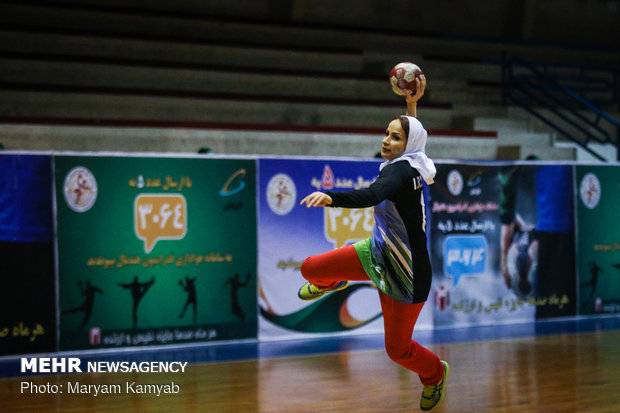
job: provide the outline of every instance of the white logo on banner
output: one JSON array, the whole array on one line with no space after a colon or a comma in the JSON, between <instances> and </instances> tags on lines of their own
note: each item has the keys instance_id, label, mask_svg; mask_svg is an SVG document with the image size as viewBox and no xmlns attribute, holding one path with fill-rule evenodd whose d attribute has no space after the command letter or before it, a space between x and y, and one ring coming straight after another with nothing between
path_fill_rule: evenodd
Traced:
<instances>
[{"instance_id":1,"label":"white logo on banner","mask_svg":"<svg viewBox=\"0 0 620 413\"><path fill-rule=\"evenodd\" d=\"M64 194L67 205L75 212L87 212L94 204L97 197L97 183L93 174L86 167L78 166L69 171L66 176L64 182Z\"/></svg>"},{"instance_id":2,"label":"white logo on banner","mask_svg":"<svg viewBox=\"0 0 620 413\"><path fill-rule=\"evenodd\" d=\"M294 182L288 175L280 173L273 176L268 183L266 192L268 205L273 212L278 215L287 215L294 207L296 200L296 187Z\"/></svg>"},{"instance_id":3,"label":"white logo on banner","mask_svg":"<svg viewBox=\"0 0 620 413\"><path fill-rule=\"evenodd\" d=\"M589 173L582 178L580 186L580 195L581 199L585 206L589 209L594 209L598 204L600 200L601 192L601 187L600 182L595 174Z\"/></svg>"},{"instance_id":4,"label":"white logo on banner","mask_svg":"<svg viewBox=\"0 0 620 413\"><path fill-rule=\"evenodd\" d=\"M456 196L460 195L463 189L464 182L463 178L461 174L458 170L453 170L449 172L447 179L447 186L449 191L452 195Z\"/></svg>"}]
</instances>

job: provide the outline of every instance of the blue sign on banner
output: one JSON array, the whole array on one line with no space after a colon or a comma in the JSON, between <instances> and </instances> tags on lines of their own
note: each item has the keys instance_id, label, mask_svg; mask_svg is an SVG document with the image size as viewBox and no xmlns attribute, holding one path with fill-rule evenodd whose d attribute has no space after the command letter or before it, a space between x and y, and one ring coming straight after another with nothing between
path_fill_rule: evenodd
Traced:
<instances>
[{"instance_id":1,"label":"blue sign on banner","mask_svg":"<svg viewBox=\"0 0 620 413\"><path fill-rule=\"evenodd\" d=\"M485 271L487 258L487 242L485 237L481 235L455 235L444 238L444 274L454 277L454 285L457 285L461 276L464 275L481 274Z\"/></svg>"}]
</instances>

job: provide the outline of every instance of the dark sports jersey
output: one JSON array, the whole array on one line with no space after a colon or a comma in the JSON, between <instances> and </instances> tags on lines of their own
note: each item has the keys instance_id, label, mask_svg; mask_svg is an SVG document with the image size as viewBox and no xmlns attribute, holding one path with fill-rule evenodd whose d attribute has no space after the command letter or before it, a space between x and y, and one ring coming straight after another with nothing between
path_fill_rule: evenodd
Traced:
<instances>
[{"instance_id":1,"label":"dark sports jersey","mask_svg":"<svg viewBox=\"0 0 620 413\"><path fill-rule=\"evenodd\" d=\"M356 250L368 275L378 288L392 298L402 302L418 303L426 301L431 286L432 272L427 248L425 206L422 178L418 171L410 166L406 160L384 166L376 179L368 188L341 192L326 192L333 200L332 207L360 208L374 206L375 224L371 238L367 241L356 244ZM365 258L364 249L370 253Z\"/></svg>"}]
</instances>

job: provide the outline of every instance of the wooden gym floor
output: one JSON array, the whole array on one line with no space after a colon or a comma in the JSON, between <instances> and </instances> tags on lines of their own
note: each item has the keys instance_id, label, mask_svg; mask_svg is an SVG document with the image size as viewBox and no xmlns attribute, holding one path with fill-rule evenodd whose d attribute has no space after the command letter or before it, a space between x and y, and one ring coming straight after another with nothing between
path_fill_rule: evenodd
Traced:
<instances>
[{"instance_id":1,"label":"wooden gym floor","mask_svg":"<svg viewBox=\"0 0 620 413\"><path fill-rule=\"evenodd\" d=\"M312 354L312 341L296 354L275 349L272 353L254 358L252 354L238 354L236 361L193 362L183 374L84 373L58 376L15 377L0 379L0 412L218 412L243 413L256 412L417 412L422 387L417 377L390 361L382 349L375 348L382 337L372 337L370 349L359 348L336 352ZM620 412L620 318L611 323L609 328L572 328L554 330L555 324L548 324L549 328L538 328L529 336L501 338L492 329L470 342L459 333L453 336L458 338L441 343L423 343L451 365L445 399L435 412ZM178 387L178 394L128 394L123 387L123 394L66 394L67 382L86 384L163 384L175 383ZM63 384L64 394L21 394L20 387L24 381L42 385ZM176 352L172 357L178 359L180 353ZM247 353L242 346L239 353Z\"/></svg>"}]
</instances>

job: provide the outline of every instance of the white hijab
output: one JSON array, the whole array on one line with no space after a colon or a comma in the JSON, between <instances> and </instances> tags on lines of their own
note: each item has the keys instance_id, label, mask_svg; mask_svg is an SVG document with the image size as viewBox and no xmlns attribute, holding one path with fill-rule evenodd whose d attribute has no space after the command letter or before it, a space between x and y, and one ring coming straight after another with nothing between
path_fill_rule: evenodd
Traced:
<instances>
[{"instance_id":1,"label":"white hijab","mask_svg":"<svg viewBox=\"0 0 620 413\"><path fill-rule=\"evenodd\" d=\"M425 153L425 147L427 139L427 132L416 118L411 116L405 116L409 121L409 130L407 142L405 150L400 156L392 160L384 162L379 166L381 171L385 166L405 159L409 164L419 172L427 184L431 185L434 181L433 179L436 173L436 169L433 162Z\"/></svg>"}]
</instances>

